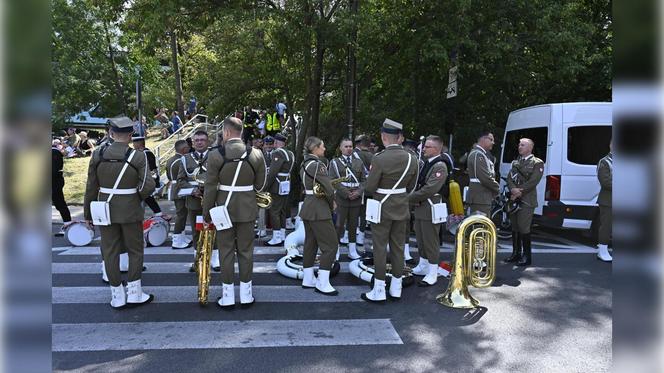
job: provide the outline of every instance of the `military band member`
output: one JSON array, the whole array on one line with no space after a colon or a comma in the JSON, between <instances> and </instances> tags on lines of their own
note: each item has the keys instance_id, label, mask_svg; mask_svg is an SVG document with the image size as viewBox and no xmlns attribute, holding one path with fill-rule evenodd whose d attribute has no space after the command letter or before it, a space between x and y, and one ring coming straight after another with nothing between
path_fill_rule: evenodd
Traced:
<instances>
[{"instance_id":1,"label":"military band member","mask_svg":"<svg viewBox=\"0 0 664 373\"><path fill-rule=\"evenodd\" d=\"M351 260L359 259L362 256L357 252L356 241L356 232L360 213L364 212L363 211L362 197L365 183L364 166L361 160L352 156L353 148L352 140L345 138L341 141L339 148L341 152L341 156L333 159L330 166L330 170L333 178L347 177L349 180L336 185L335 199L337 207L336 212L337 218L336 225L338 238L342 238L346 229L348 233L348 255Z\"/></svg>"},{"instance_id":2,"label":"military band member","mask_svg":"<svg viewBox=\"0 0 664 373\"><path fill-rule=\"evenodd\" d=\"M534 210L538 205L536 188L542 177L544 166L543 161L532 154L534 143L531 139L523 138L519 142L518 148L519 158L512 162L511 168L507 176L507 184L511 193L510 200L519 206L510 216L513 238L513 251L511 256L504 260L506 263L517 262L516 266L526 266L532 264L531 236L530 232Z\"/></svg>"},{"instance_id":3,"label":"military band member","mask_svg":"<svg viewBox=\"0 0 664 373\"><path fill-rule=\"evenodd\" d=\"M155 187L154 179L150 178L145 153L130 149L129 144L133 130L133 123L127 116L110 119L111 133L115 141L110 145L97 148L92 155L89 165L84 204L84 213L86 221L91 224L92 220L91 201L107 201L110 214L110 225L99 225L101 236L101 248L105 269L110 284L112 297L110 305L114 308L122 308L128 305L133 306L149 303L155 296L143 293L141 283L141 274L143 266L143 220L144 210L141 204L141 200L151 195ZM119 257L124 250L128 252L129 259L127 295L121 281Z\"/></svg>"},{"instance_id":4,"label":"military band member","mask_svg":"<svg viewBox=\"0 0 664 373\"><path fill-rule=\"evenodd\" d=\"M267 212L265 208L260 208L258 212L257 228L258 226L256 237L259 238L265 237L267 234ZM266 172L268 172L271 160L271 153L273 149L274 143L274 138L271 136L266 136L263 140L263 144L262 153L267 167Z\"/></svg>"},{"instance_id":5,"label":"military band member","mask_svg":"<svg viewBox=\"0 0 664 373\"><path fill-rule=\"evenodd\" d=\"M290 191L290 175L295 161L293 153L285 148L287 138L279 133L274 136L274 148L271 153L271 158L269 172L267 176L266 190L270 192L272 199L272 205L269 210L270 218L273 231L273 235L271 240L266 243L270 246L282 245L286 235L286 220L289 216L288 195Z\"/></svg>"},{"instance_id":6,"label":"military band member","mask_svg":"<svg viewBox=\"0 0 664 373\"><path fill-rule=\"evenodd\" d=\"M380 223L372 225L373 251L375 268L373 289L369 292L362 294L362 299L373 302L382 302L386 300L385 288L387 249L388 242L390 247L390 262L392 266L392 279L389 292L392 298L397 299L401 298L402 278L404 263L404 237L410 214L408 203L408 193L415 187L418 170L418 162L417 158L401 146L403 139L403 127L401 123L386 119L381 127L381 140L385 146L385 150L376 154L373 158L365 189L368 193L372 193L373 199L381 202L381 216Z\"/></svg>"},{"instance_id":7,"label":"military band member","mask_svg":"<svg viewBox=\"0 0 664 373\"><path fill-rule=\"evenodd\" d=\"M440 137L431 135L427 137L423 150L424 164L419 174L416 190L408 196L410 204L415 206L414 215L414 225L417 241L418 252L420 257L418 266L413 269L413 273L426 276L417 284L421 286L431 286L437 282L438 272L438 265L440 257L440 235L441 223L434 224L432 218L432 205L442 202L441 190L447 178L447 168L441 156L442 141Z\"/></svg>"},{"instance_id":8,"label":"military band member","mask_svg":"<svg viewBox=\"0 0 664 373\"><path fill-rule=\"evenodd\" d=\"M175 153L167 162L166 171L169 182L168 195L168 199L174 202L176 213L174 228L172 236L172 249L183 249L189 247L193 242L186 236L185 229L188 212L186 205L186 199L182 196L178 196L176 185L182 162L181 158L190 152L189 146L185 140L177 140L174 145Z\"/></svg>"},{"instance_id":9,"label":"military band member","mask_svg":"<svg viewBox=\"0 0 664 373\"><path fill-rule=\"evenodd\" d=\"M132 137L132 144L134 149L144 152L147 158L147 163L150 175L155 181L156 188L160 187L160 180L156 158L153 152L145 146L145 137L139 135ZM152 210L155 216L162 216L162 212L160 206L152 195L147 197L144 201L147 206Z\"/></svg>"},{"instance_id":10,"label":"military band member","mask_svg":"<svg viewBox=\"0 0 664 373\"><path fill-rule=\"evenodd\" d=\"M370 138L365 134L355 137L355 147L353 150L353 157L362 161L365 179L368 175L374 153L369 150L371 142ZM369 195L365 193L363 197L363 207L360 215L359 228L359 232L357 235L357 245L364 245L364 235L366 227L366 217L365 210L366 204L364 203Z\"/></svg>"},{"instance_id":11,"label":"military band member","mask_svg":"<svg viewBox=\"0 0 664 373\"><path fill-rule=\"evenodd\" d=\"M404 257L405 263L412 264L414 260L410 253L410 236L414 229L414 218L412 206L409 206L410 210L410 216L409 221L406 227L405 241L404 246ZM405 149L418 158L418 176L424 164L421 158L421 154L418 149L419 145L415 140L405 139L402 145L403 145Z\"/></svg>"},{"instance_id":12,"label":"military band member","mask_svg":"<svg viewBox=\"0 0 664 373\"><path fill-rule=\"evenodd\" d=\"M612 262L612 257L608 250L608 246L611 238L612 224L612 174L613 170L612 151L612 142L610 142L610 153L599 161L597 167L597 174L601 189L597 201L600 211L600 221L598 243L598 251L597 258L606 262Z\"/></svg>"},{"instance_id":13,"label":"military band member","mask_svg":"<svg viewBox=\"0 0 664 373\"><path fill-rule=\"evenodd\" d=\"M303 222L305 230L305 239L303 251L303 275L302 288L315 288L315 291L327 295L337 295L338 291L333 288L329 281L330 273L337 251L337 236L332 219L332 212L334 208L334 190L327 168L321 159L326 151L322 140L313 136L306 139L304 146L305 154L300 169L300 175L305 191L305 197L300 212L300 217ZM315 257L319 247L321 251L318 278L314 275L314 267ZM324 196L315 196L314 191L316 183L320 185L324 193Z\"/></svg>"},{"instance_id":14,"label":"military band member","mask_svg":"<svg viewBox=\"0 0 664 373\"><path fill-rule=\"evenodd\" d=\"M177 184L178 195L185 197L185 205L188 210L188 216L191 226L194 245L198 244L199 233L196 229L197 216L202 216L202 202L204 187L201 183L207 176L207 164L209 152L209 137L207 132L203 130L197 130L192 137L192 141L193 151L181 158L181 166L178 173ZM217 271L220 269L218 250L213 250L211 261L214 270ZM193 263L189 271L194 272Z\"/></svg>"},{"instance_id":15,"label":"military band member","mask_svg":"<svg viewBox=\"0 0 664 373\"><path fill-rule=\"evenodd\" d=\"M208 157L208 172L204 190L203 211L206 221L210 221L210 208L225 205L233 227L216 232L216 244L220 251L222 286L222 295L217 302L220 307L231 307L235 305L234 278L234 265L237 250L238 263L240 278L240 305L253 305L254 299L252 291L253 253L254 223L257 217L256 191L262 191L266 180L266 169L261 150L246 146L242 139L243 124L240 119L229 117L223 121L224 142L222 146L211 151Z\"/></svg>"},{"instance_id":16,"label":"military band member","mask_svg":"<svg viewBox=\"0 0 664 373\"><path fill-rule=\"evenodd\" d=\"M484 131L480 135L475 145L468 156L467 163L467 169L470 180L466 201L469 206L470 214L480 213L486 216L490 216L492 202L499 192L499 185L495 178L495 173L494 164L491 158L490 152L494 143L494 137L492 133L488 131Z\"/></svg>"},{"instance_id":17,"label":"military band member","mask_svg":"<svg viewBox=\"0 0 664 373\"><path fill-rule=\"evenodd\" d=\"M271 166L270 165L271 159L271 153L274 148L274 138L271 136L267 136L264 138L263 149L263 154L267 167Z\"/></svg>"}]
</instances>

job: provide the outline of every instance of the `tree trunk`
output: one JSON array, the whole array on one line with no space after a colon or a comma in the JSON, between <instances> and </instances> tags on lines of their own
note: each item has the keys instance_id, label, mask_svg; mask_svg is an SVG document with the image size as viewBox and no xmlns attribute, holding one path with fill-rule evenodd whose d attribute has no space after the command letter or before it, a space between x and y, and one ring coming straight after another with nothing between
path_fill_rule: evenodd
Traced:
<instances>
[{"instance_id":1,"label":"tree trunk","mask_svg":"<svg viewBox=\"0 0 664 373\"><path fill-rule=\"evenodd\" d=\"M123 88L119 73L115 59L115 56L108 27L108 23L105 21L103 22L110 62L114 77L114 83L116 91L116 97L119 108L123 114L127 115L127 101L125 97Z\"/></svg>"},{"instance_id":2,"label":"tree trunk","mask_svg":"<svg viewBox=\"0 0 664 373\"><path fill-rule=\"evenodd\" d=\"M182 79L179 64L178 58L177 37L176 32L173 28L170 32L170 40L172 56L172 66L174 73L175 82L176 104L177 111L180 116L184 115L184 103L182 85Z\"/></svg>"}]
</instances>

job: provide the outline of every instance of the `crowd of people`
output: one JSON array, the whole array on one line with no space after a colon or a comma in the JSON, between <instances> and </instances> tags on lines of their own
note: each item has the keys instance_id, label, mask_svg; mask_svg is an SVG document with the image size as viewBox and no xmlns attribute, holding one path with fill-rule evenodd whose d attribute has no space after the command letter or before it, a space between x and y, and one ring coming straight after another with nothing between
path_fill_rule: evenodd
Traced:
<instances>
[{"instance_id":1,"label":"crowd of people","mask_svg":"<svg viewBox=\"0 0 664 373\"><path fill-rule=\"evenodd\" d=\"M326 158L328 144L318 137L308 137L303 145L304 159L298 166L294 152L288 149L289 131L286 125L286 107L277 103L274 114L259 110L244 110L224 119L215 138L201 128L190 138L174 142L175 154L167 162L165 195L173 202L176 212L172 240L172 249L184 249L198 241L200 224L213 224L218 231L211 261L212 269L222 272L222 293L217 303L223 308L236 304L233 280L236 256L240 274L240 305L253 304L252 286L253 238L266 236L269 227L272 233L267 246L284 246L287 229L292 229L291 205L301 200L298 213L305 231L302 286L325 295L339 294L330 282L330 271L334 262L340 260L340 243L347 247L349 260L363 258L364 230L371 226L375 272L372 289L361 297L369 303L401 298L401 283L405 264L413 264L412 273L422 277L418 286L431 286L437 283L443 222L436 215L434 208L448 201L450 174L457 172L467 177L466 214L490 215L492 203L500 191L491 150L495 139L490 131L481 132L471 150L455 163L440 136L423 136L420 142L404 138L402 124L387 118L380 128L380 150L376 140L364 134L335 143L335 157ZM158 216L162 211L152 195L161 182L154 156L145 146L144 136L135 136L135 123L127 117L110 120L110 139L91 157L84 207L86 221L93 222L93 215L102 214L106 220L100 227L105 270L111 286L111 304L114 308L149 303L154 297L141 291L142 241L143 201ZM524 138L519 141L518 155L507 178L512 208L513 253L503 261L521 266L532 266L531 224L537 201L537 185L542 177L544 163L533 154L534 141ZM607 246L610 236L610 207L602 201L602 223L598 259L611 261ZM117 255L124 250L129 253L129 278L126 292L120 278ZM256 192L270 193L272 203L267 212L257 206ZM610 179L610 155L600 162L600 178ZM417 239L417 259L411 256L408 242L412 231ZM303 194L295 195L291 187L293 175L298 175ZM106 201L106 210L96 211L91 202ZM610 181L602 180L602 195L610 194ZM391 284L386 288L386 265L390 262ZM314 273L314 261L319 250L319 269ZM184 233L187 222L191 225L192 238ZM75 131L64 141L77 142Z\"/></svg>"}]
</instances>

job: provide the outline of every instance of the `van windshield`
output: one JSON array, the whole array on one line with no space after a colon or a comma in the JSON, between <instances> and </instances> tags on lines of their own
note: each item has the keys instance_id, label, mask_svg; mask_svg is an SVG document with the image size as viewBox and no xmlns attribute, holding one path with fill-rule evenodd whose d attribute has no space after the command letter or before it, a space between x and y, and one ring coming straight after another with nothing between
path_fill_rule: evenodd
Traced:
<instances>
[{"instance_id":1,"label":"van windshield","mask_svg":"<svg viewBox=\"0 0 664 373\"><path fill-rule=\"evenodd\" d=\"M528 138L534 141L534 147L533 154L545 163L546 163L548 136L548 131L547 127L532 127L509 131L506 134L502 163L509 163L518 158L518 146L520 138Z\"/></svg>"},{"instance_id":2,"label":"van windshield","mask_svg":"<svg viewBox=\"0 0 664 373\"><path fill-rule=\"evenodd\" d=\"M568 129L567 140L568 144L567 153L567 158L569 162L585 165L596 165L602 157L604 157L609 151L609 143L611 139L612 131L612 127L607 125L602 126L583 126L571 127Z\"/></svg>"}]
</instances>

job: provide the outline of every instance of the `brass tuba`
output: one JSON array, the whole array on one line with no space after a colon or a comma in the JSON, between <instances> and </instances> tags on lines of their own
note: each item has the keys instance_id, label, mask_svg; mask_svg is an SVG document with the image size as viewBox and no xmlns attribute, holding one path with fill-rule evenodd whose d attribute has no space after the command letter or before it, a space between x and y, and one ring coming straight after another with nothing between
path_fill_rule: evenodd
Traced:
<instances>
[{"instance_id":1,"label":"brass tuba","mask_svg":"<svg viewBox=\"0 0 664 373\"><path fill-rule=\"evenodd\" d=\"M479 301L472 297L468 290L468 284L478 288L490 287L495 279L496 241L497 237L496 228L492 221L487 217L482 215L474 215L465 219L460 225L456 235L455 259L454 268L447 290L436 297L437 302L443 305L454 308L475 308L479 305Z\"/></svg>"},{"instance_id":2,"label":"brass tuba","mask_svg":"<svg viewBox=\"0 0 664 373\"><path fill-rule=\"evenodd\" d=\"M210 278L210 260L215 239L216 233L216 229L214 225L210 224L204 224L204 226L200 233L196 248L196 259L194 264L198 274L198 300L201 305L206 305L208 302L208 298Z\"/></svg>"},{"instance_id":3,"label":"brass tuba","mask_svg":"<svg viewBox=\"0 0 664 373\"><path fill-rule=\"evenodd\" d=\"M269 209L272 203L272 198L270 193L268 192L256 192L256 202L259 208L264 209Z\"/></svg>"},{"instance_id":4,"label":"brass tuba","mask_svg":"<svg viewBox=\"0 0 664 373\"><path fill-rule=\"evenodd\" d=\"M314 195L318 198L325 198L326 196L325 190L321 184L317 182L315 182L313 187L313 191ZM340 178L332 179L331 182L332 186L335 186L343 182L347 182L351 181L349 176L345 176Z\"/></svg>"}]
</instances>

